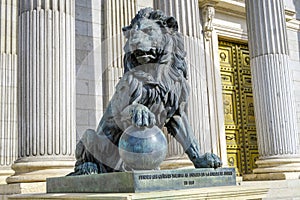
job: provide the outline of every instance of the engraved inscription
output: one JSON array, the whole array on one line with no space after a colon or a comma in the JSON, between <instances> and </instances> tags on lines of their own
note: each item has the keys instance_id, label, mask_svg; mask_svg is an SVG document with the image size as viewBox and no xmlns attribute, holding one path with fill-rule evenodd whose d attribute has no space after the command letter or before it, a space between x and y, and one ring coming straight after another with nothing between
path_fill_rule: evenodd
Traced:
<instances>
[{"instance_id":1,"label":"engraved inscription","mask_svg":"<svg viewBox=\"0 0 300 200\"><path fill-rule=\"evenodd\" d=\"M184 181L183 183L185 186L190 185L194 185L195 181Z\"/></svg>"},{"instance_id":2,"label":"engraved inscription","mask_svg":"<svg viewBox=\"0 0 300 200\"><path fill-rule=\"evenodd\" d=\"M140 180L145 180L166 179L176 179L180 178L197 177L202 177L219 176L232 176L233 174L233 172L231 171L227 171L221 172L217 171L213 172L215 171L211 172L206 172L188 173L183 173L165 174L157 174L149 175L151 174L139 175L138 178Z\"/></svg>"}]
</instances>

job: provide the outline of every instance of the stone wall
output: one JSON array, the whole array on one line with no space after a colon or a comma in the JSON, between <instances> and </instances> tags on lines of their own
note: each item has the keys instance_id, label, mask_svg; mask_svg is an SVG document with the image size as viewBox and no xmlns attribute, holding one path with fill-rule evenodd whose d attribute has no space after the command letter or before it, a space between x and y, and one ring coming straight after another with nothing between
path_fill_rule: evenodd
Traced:
<instances>
[{"instance_id":1,"label":"stone wall","mask_svg":"<svg viewBox=\"0 0 300 200\"><path fill-rule=\"evenodd\" d=\"M297 121L299 136L300 134L300 67L299 69L300 63L300 30L299 26L300 22L300 1L296 0L287 0L283 3L285 3L285 8L290 11L292 12L291 16L287 23L287 28L288 44L289 48L290 66L291 73L294 85L293 84L294 88L295 104ZM300 152L300 148L299 146L299 150Z\"/></svg>"},{"instance_id":2,"label":"stone wall","mask_svg":"<svg viewBox=\"0 0 300 200\"><path fill-rule=\"evenodd\" d=\"M295 101L296 113L298 129L298 133L300 134L300 70L299 65L300 67L300 30L289 28L287 32L288 36L289 49L290 61L290 65L292 77L293 78L294 88Z\"/></svg>"},{"instance_id":3,"label":"stone wall","mask_svg":"<svg viewBox=\"0 0 300 200\"><path fill-rule=\"evenodd\" d=\"M105 22L103 19L104 0L76 0L75 15L75 27L76 39L75 43L76 47L76 118L77 131L76 138L78 140L87 128L95 129L99 120L102 115L103 111L102 75L101 54L101 44L103 29L103 25Z\"/></svg>"}]
</instances>

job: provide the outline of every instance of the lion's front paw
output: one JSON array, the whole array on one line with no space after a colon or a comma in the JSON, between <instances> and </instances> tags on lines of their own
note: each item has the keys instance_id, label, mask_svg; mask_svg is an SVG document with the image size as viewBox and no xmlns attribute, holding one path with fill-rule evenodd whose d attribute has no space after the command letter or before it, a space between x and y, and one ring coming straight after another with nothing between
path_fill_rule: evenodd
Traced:
<instances>
[{"instance_id":1,"label":"lion's front paw","mask_svg":"<svg viewBox=\"0 0 300 200\"><path fill-rule=\"evenodd\" d=\"M84 163L83 163L75 167L75 171L67 175L68 176L87 175L94 174L98 174L99 172L97 165L97 164L90 162L86 162Z\"/></svg>"},{"instance_id":2,"label":"lion's front paw","mask_svg":"<svg viewBox=\"0 0 300 200\"><path fill-rule=\"evenodd\" d=\"M205 153L205 154L195 159L193 162L196 168L217 168L222 166L222 162L220 158L216 155L212 153Z\"/></svg>"},{"instance_id":3,"label":"lion's front paw","mask_svg":"<svg viewBox=\"0 0 300 200\"><path fill-rule=\"evenodd\" d=\"M135 104L137 105L133 105L130 111L131 118L132 120L132 124L136 125L138 127L144 127L142 126L150 127L154 125L155 125L156 121L155 119L155 115L145 106L140 104Z\"/></svg>"}]
</instances>

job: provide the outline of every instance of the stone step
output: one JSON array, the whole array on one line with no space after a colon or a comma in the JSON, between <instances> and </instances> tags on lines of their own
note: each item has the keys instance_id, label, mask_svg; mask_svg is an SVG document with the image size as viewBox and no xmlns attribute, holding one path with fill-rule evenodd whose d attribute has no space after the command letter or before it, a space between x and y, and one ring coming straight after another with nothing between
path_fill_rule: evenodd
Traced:
<instances>
[{"instance_id":1,"label":"stone step","mask_svg":"<svg viewBox=\"0 0 300 200\"><path fill-rule=\"evenodd\" d=\"M3 197L0 196L0 200L58 200L56 199L65 200L73 199L78 200L84 199L85 200L91 200L95 199L100 200L151 200L157 199L164 200L176 200L180 199L185 200L194 200L207 199L212 200L223 199L221 200L230 199L242 200L249 199L265 199L269 200L278 199L287 199L300 200L300 180L284 180L280 181L244 181L236 186L228 186L214 187L179 190L139 193L97 193L55 193L51 194L47 193L31 194L20 194Z\"/></svg>"}]
</instances>

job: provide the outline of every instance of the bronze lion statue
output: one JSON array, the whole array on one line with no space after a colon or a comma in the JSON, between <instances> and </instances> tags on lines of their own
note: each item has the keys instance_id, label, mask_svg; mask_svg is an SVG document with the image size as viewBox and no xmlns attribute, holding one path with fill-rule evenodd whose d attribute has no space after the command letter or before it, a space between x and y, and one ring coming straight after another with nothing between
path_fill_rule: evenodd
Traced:
<instances>
[{"instance_id":1,"label":"bronze lion statue","mask_svg":"<svg viewBox=\"0 0 300 200\"><path fill-rule=\"evenodd\" d=\"M195 139L186 114L189 91L187 80L187 65L185 61L185 55L183 39L181 35L178 31L178 25L176 19L165 15L162 11L146 8L139 11L132 21L130 25L122 29L127 41L124 48L125 52L124 61L124 74L117 85L116 90L98 126L97 130L87 130L79 142L76 147L76 160L75 171L69 175L75 175L124 171L126 167L120 157L118 149L118 142L124 130L129 126L134 125L140 127L150 127L155 125L161 128L166 127L168 131L182 146L189 158L193 163L196 168L214 168L221 167L222 163L218 156L209 152L201 156L198 143Z\"/></svg>"}]
</instances>

